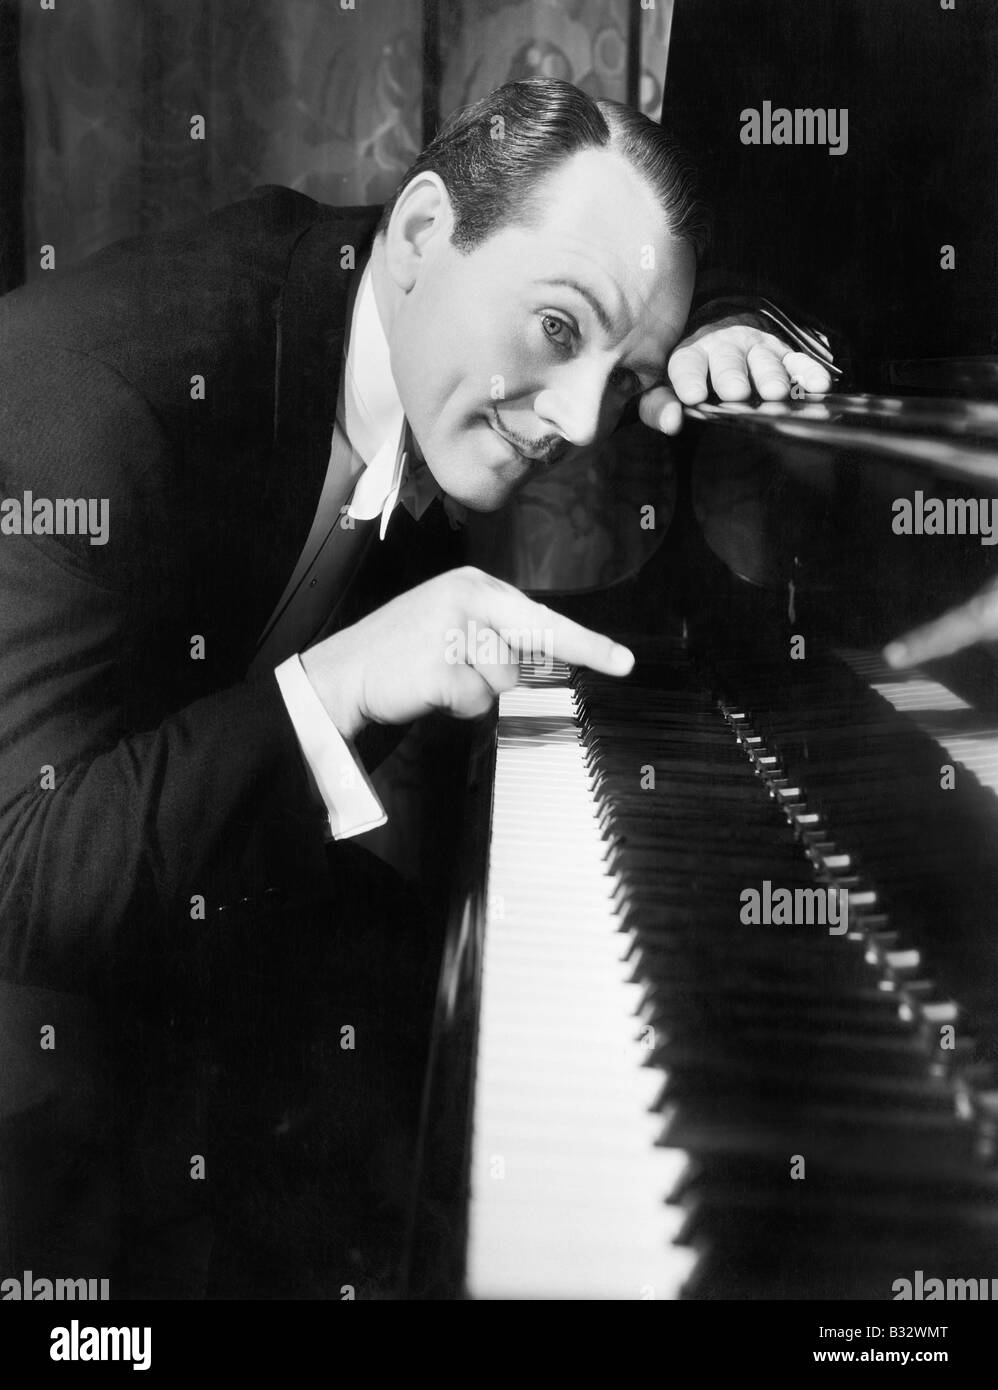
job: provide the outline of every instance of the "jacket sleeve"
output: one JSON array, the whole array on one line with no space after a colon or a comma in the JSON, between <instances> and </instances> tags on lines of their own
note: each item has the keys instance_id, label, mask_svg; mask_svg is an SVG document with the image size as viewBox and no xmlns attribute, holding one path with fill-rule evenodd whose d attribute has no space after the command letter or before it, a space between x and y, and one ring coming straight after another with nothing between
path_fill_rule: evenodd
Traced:
<instances>
[{"instance_id":1,"label":"jacket sleeve","mask_svg":"<svg viewBox=\"0 0 998 1390\"><path fill-rule=\"evenodd\" d=\"M0 522L0 971L11 979L71 988L110 970L124 957L178 949L231 903L315 887L324 872L322 827L276 679L215 681L213 672L190 674L189 652L180 649L171 609L190 583L196 560L185 548L182 512L171 511L164 492L175 491L175 462L165 434L139 392L92 358L76 363L49 353L48 391L29 389L40 369L11 369L0 411L0 496L25 504L25 496L105 499L109 540L94 546L86 536L22 534L9 507Z\"/></svg>"}]
</instances>

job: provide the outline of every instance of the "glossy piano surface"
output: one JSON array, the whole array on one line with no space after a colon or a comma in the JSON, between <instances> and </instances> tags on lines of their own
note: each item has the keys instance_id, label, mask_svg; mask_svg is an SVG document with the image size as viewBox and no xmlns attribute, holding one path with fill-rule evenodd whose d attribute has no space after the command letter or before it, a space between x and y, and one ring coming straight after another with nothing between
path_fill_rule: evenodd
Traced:
<instances>
[{"instance_id":1,"label":"glossy piano surface","mask_svg":"<svg viewBox=\"0 0 998 1390\"><path fill-rule=\"evenodd\" d=\"M568 593L598 590L637 575L662 545L676 506L676 466L669 448L641 424L631 424L617 431L607 443L537 473L500 514L468 516L466 531L469 561L527 591Z\"/></svg>"},{"instance_id":2,"label":"glossy piano surface","mask_svg":"<svg viewBox=\"0 0 998 1390\"><path fill-rule=\"evenodd\" d=\"M739 431L754 437L797 441L803 445L825 445L837 452L858 451L869 459L885 458L926 465L933 474L982 484L991 490L998 486L998 402L914 395L848 394L831 393L777 402L739 403L709 403L685 409L688 417L722 424L737 421Z\"/></svg>"},{"instance_id":3,"label":"glossy piano surface","mask_svg":"<svg viewBox=\"0 0 998 1390\"><path fill-rule=\"evenodd\" d=\"M880 589L917 595L928 563L941 592L982 579L995 566L993 546L974 538L897 535L893 528L895 500L921 491L928 497L998 498L998 402L953 397L865 394L836 394L782 402L708 404L688 409L684 435L670 441L639 425L627 428L607 449L592 452L580 466L566 463L541 473L503 513L471 520L468 531L470 561L530 592L552 596L593 593L640 578L677 541L673 527L685 470L689 474L694 515L709 545L734 573L762 587L824 593Z\"/></svg>"}]
</instances>

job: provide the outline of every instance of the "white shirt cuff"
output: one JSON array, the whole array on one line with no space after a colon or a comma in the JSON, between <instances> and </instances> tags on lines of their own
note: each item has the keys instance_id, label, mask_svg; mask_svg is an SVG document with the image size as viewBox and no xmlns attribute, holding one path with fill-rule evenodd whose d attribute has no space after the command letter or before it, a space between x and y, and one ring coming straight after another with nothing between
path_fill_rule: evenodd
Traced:
<instances>
[{"instance_id":1,"label":"white shirt cuff","mask_svg":"<svg viewBox=\"0 0 998 1390\"><path fill-rule=\"evenodd\" d=\"M387 817L365 771L330 718L309 680L296 653L275 668L275 676L305 760L329 814L329 829L333 839L346 838L366 832L386 823Z\"/></svg>"}]
</instances>

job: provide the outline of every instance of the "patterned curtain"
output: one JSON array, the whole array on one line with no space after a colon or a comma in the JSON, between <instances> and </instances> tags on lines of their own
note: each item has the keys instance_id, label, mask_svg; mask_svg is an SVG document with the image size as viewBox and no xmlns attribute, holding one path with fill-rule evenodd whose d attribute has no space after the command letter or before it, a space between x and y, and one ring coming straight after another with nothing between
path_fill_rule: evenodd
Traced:
<instances>
[{"instance_id":1,"label":"patterned curtain","mask_svg":"<svg viewBox=\"0 0 998 1390\"><path fill-rule=\"evenodd\" d=\"M420 147L422 0L355 0L351 9L334 0L56 0L55 10L42 10L37 0L22 0L21 72L26 118L25 212L28 276L38 272L38 245L50 242L64 264L126 235L164 226L245 196L256 185L281 182L328 202L367 203L383 200ZM204 139L192 138L192 121L203 117Z\"/></svg>"},{"instance_id":2,"label":"patterned curtain","mask_svg":"<svg viewBox=\"0 0 998 1390\"><path fill-rule=\"evenodd\" d=\"M0 295L22 282L24 273L23 221L24 205L24 149L22 96L18 73L19 31L19 10L14 0L0 0Z\"/></svg>"},{"instance_id":3,"label":"patterned curtain","mask_svg":"<svg viewBox=\"0 0 998 1390\"><path fill-rule=\"evenodd\" d=\"M442 106L444 113L479 98L506 81L540 74L570 81L592 96L630 102L657 119L660 113L673 0L537 0L441 0L441 26L448 35L442 82Z\"/></svg>"},{"instance_id":4,"label":"patterned curtain","mask_svg":"<svg viewBox=\"0 0 998 1390\"><path fill-rule=\"evenodd\" d=\"M121 237L168 225L244 196L257 184L282 183L334 204L384 201L440 117L512 77L536 73L565 77L595 95L635 101L656 117L660 106L673 0L391 0L46 0L0 0L0 96L0 186L5 242L22 237L15 197L23 142L23 237L28 279L39 273L39 246L51 243L63 265ZM20 94L12 72L19 10ZM14 109L23 102L25 129L22 143ZM203 117L203 139L191 138L194 118Z\"/></svg>"}]
</instances>

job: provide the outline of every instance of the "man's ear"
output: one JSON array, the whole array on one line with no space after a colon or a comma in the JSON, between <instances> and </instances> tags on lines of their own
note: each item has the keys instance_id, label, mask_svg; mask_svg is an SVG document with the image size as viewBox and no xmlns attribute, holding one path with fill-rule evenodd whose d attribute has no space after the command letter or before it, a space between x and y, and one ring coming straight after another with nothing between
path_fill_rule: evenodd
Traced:
<instances>
[{"instance_id":1,"label":"man's ear","mask_svg":"<svg viewBox=\"0 0 998 1390\"><path fill-rule=\"evenodd\" d=\"M431 170L419 174L402 190L392 211L385 235L386 264L391 277L402 292L408 292L413 286L427 257L450 240L454 225L454 217L450 197L440 176Z\"/></svg>"}]
</instances>

